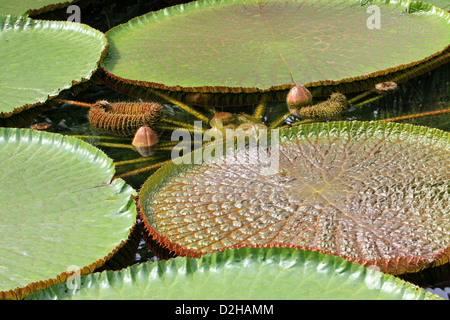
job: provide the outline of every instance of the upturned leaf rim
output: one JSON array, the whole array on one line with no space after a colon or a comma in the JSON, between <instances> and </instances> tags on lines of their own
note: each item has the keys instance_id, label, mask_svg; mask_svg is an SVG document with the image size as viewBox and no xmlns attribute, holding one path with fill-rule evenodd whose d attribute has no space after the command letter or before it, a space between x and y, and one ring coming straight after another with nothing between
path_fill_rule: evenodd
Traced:
<instances>
[{"instance_id":1,"label":"upturned leaf rim","mask_svg":"<svg viewBox=\"0 0 450 320\"><path fill-rule=\"evenodd\" d=\"M20 106L10 107L11 110L0 111L0 118L8 118L23 111L34 107L43 105L50 100L60 95L64 91L88 81L94 74L97 70L103 56L107 52L108 46L108 41L105 34L85 24L76 22L44 20L33 19L26 16L0 14L0 32L18 32L35 29L38 30L40 29L64 33L66 30L76 32L92 39L96 39L97 43L98 56L95 61L90 61L90 67L82 69L78 72L78 77L74 79L61 81L59 82L71 82L47 92L36 97L34 102L26 103ZM46 45L41 43L38 45Z\"/></svg>"},{"instance_id":2,"label":"upturned leaf rim","mask_svg":"<svg viewBox=\"0 0 450 320\"><path fill-rule=\"evenodd\" d=\"M189 95L197 93L214 96L207 104L214 103L222 105L229 104L234 105L251 104L258 100L260 96L264 96L265 101L274 102L283 100L287 92L293 85L289 84L275 84L267 88L249 87L235 87L214 85L206 86L190 86L172 85L144 80L127 79L108 70L109 51L107 51L100 64L105 83L112 88L136 97L154 97L151 91L160 91L180 100L189 102ZM431 55L419 60L355 77L345 78L338 80L325 80L301 83L306 87L317 97L324 97L336 91L346 94L371 89L378 83L386 81L396 81L400 83L411 79L434 69L450 61L450 43L437 52ZM113 50L113 39L115 35L136 24L150 23L155 21L200 8L217 5L239 2L244 3L248 0L200 0L167 8L137 17L106 32L106 36L112 44L109 50ZM349 3L364 5L394 5L404 9L407 14L419 14L423 15L430 14L434 15L445 21L450 25L450 13L429 3L419 1L403 0L372 0L368 1L348 0ZM246 97L228 97L241 95L242 93Z\"/></svg>"},{"instance_id":3,"label":"upturned leaf rim","mask_svg":"<svg viewBox=\"0 0 450 320\"><path fill-rule=\"evenodd\" d=\"M0 128L0 146L3 152L12 153L17 152L13 149L26 144L37 146L44 145L44 150L51 148L59 153L56 157L63 153L65 159L71 159L71 156L78 155L88 163L93 164L102 169L101 173L97 174L105 184L99 185L91 185L92 192L99 188L98 199L103 202L116 201L115 215L121 219L115 228L108 229L117 233L113 244L105 243L108 248L107 255L94 257L89 264L81 265L76 274L83 275L91 273L112 261L116 264L123 264L128 257L121 253L122 249L131 250L138 245L137 232L141 230L136 221L137 212L134 196L137 192L122 179L114 179L115 168L114 163L103 151L80 139L60 134L21 128ZM3 288L0 292L0 300L21 300L31 293L57 283L65 282L75 274L74 270L58 272L61 267L55 267L54 276L30 282L26 285L20 285L21 281L17 281L17 286L13 288ZM12 228L17 229L28 225L17 222ZM102 199L102 186L110 192ZM2 214L8 215L18 213L0 210ZM9 201L14 200L14 194L1 201ZM113 214L109 212L111 223L115 222ZM88 185L80 186L81 190L88 190ZM88 218L90 210L85 210L85 214ZM70 256L70 247L66 247L67 253ZM70 191L75 192L80 191L72 187ZM15 170L21 171L20 163ZM24 233L24 230L19 229L15 231ZM55 264L65 263L56 260ZM95 247L99 243L92 243ZM103 218L107 220L106 213ZM43 211L44 216L48 211ZM99 209L94 210L97 214ZM42 184L46 186L45 180ZM11 232L12 229L5 229ZM29 152L26 148L24 152ZM2 275L7 277L7 273ZM14 248L13 252L18 249Z\"/></svg>"},{"instance_id":4,"label":"upturned leaf rim","mask_svg":"<svg viewBox=\"0 0 450 320\"><path fill-rule=\"evenodd\" d=\"M151 216L151 203L160 190L181 172L186 171L202 164L194 164L195 151L183 156L191 159L190 164L175 164L171 162L160 168L147 179L140 189L137 206L139 215L144 226L146 241L150 248L162 257L183 256L195 258L207 253L215 252L216 250L203 251L186 247L169 239L169 237L161 233L156 223ZM450 149L450 133L438 129L415 125L389 122L367 121L330 121L332 122L306 124L286 129L280 131L281 141L301 135L306 138L313 132L315 137L325 136L329 133L333 134L337 132L348 134L353 131L364 130L374 133L395 131L400 129L403 134L416 136L419 140L428 139L441 148ZM351 257L341 254L308 246L293 245L287 246L299 249L315 251L338 256L346 260L358 263L368 267L372 266L377 267L383 272L395 275L399 275L407 273L416 273L423 270L441 266L450 262L450 246L435 253L432 260L419 256L410 256L383 258L372 260ZM285 245L277 243L270 243L261 246L266 247ZM225 248L233 248L241 246L237 244Z\"/></svg>"}]
</instances>

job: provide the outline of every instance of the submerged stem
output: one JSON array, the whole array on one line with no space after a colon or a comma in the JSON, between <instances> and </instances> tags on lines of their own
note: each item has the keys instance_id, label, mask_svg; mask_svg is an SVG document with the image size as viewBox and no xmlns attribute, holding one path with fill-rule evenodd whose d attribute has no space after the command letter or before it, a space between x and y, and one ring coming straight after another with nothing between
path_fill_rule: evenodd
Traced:
<instances>
[{"instance_id":1,"label":"submerged stem","mask_svg":"<svg viewBox=\"0 0 450 320\"><path fill-rule=\"evenodd\" d=\"M131 164L141 163L142 162L147 162L155 159L152 158L154 157L142 157L138 158L130 160L119 161L114 163L116 167L119 166Z\"/></svg>"},{"instance_id":2,"label":"submerged stem","mask_svg":"<svg viewBox=\"0 0 450 320\"><path fill-rule=\"evenodd\" d=\"M287 113L272 123L270 124L270 128L272 129L277 127L284 121L285 121L286 118L292 115L292 114L293 113L289 112Z\"/></svg>"},{"instance_id":3,"label":"submerged stem","mask_svg":"<svg viewBox=\"0 0 450 320\"><path fill-rule=\"evenodd\" d=\"M156 129L165 130L169 131L180 130L180 127L171 126L167 126L157 125L155 127ZM196 127L191 128L185 127L183 129L188 131L189 132L193 133L198 132L204 132L207 130L203 128L201 130L197 130L200 128L194 128Z\"/></svg>"},{"instance_id":4,"label":"submerged stem","mask_svg":"<svg viewBox=\"0 0 450 320\"><path fill-rule=\"evenodd\" d=\"M164 165L172 161L173 160L169 160L165 161L152 165L142 168L125 173L117 176L114 178L123 178L128 176L137 174L155 169Z\"/></svg>"},{"instance_id":5,"label":"submerged stem","mask_svg":"<svg viewBox=\"0 0 450 320\"><path fill-rule=\"evenodd\" d=\"M158 143L158 150L159 148L160 147L165 147L174 146L180 143L179 141L172 141L168 142L164 142Z\"/></svg>"},{"instance_id":6,"label":"submerged stem","mask_svg":"<svg viewBox=\"0 0 450 320\"><path fill-rule=\"evenodd\" d=\"M256 108L253 114L254 117L259 120L262 116L265 110L266 104L265 102L260 102Z\"/></svg>"},{"instance_id":7,"label":"submerged stem","mask_svg":"<svg viewBox=\"0 0 450 320\"><path fill-rule=\"evenodd\" d=\"M375 89L371 89L371 90L366 91L361 94L357 96L356 96L348 101L349 104L353 104L358 101L362 99L375 92Z\"/></svg>"},{"instance_id":8,"label":"submerged stem","mask_svg":"<svg viewBox=\"0 0 450 320\"><path fill-rule=\"evenodd\" d=\"M124 144L112 143L100 142L98 145L106 147L119 148L130 149L135 150L135 148L131 145Z\"/></svg>"},{"instance_id":9,"label":"submerged stem","mask_svg":"<svg viewBox=\"0 0 450 320\"><path fill-rule=\"evenodd\" d=\"M444 110L439 110L426 112L417 114L402 116L385 119L379 120L377 121L384 122L388 122L405 120L423 117L436 115L441 114L450 113L450 109L442 109Z\"/></svg>"},{"instance_id":10,"label":"submerged stem","mask_svg":"<svg viewBox=\"0 0 450 320\"><path fill-rule=\"evenodd\" d=\"M316 121L313 119L303 119L305 120L298 121L294 123L288 125L284 125L280 127L277 128L280 130L288 128L299 125L308 123L312 123Z\"/></svg>"},{"instance_id":11,"label":"submerged stem","mask_svg":"<svg viewBox=\"0 0 450 320\"><path fill-rule=\"evenodd\" d=\"M124 140L130 140L130 138L126 137L122 137L104 136L98 136L80 135L72 135L70 136L82 139L88 139L113 140L123 141Z\"/></svg>"},{"instance_id":12,"label":"submerged stem","mask_svg":"<svg viewBox=\"0 0 450 320\"><path fill-rule=\"evenodd\" d=\"M194 125L193 125L186 123L169 119L165 118L163 118L159 121L161 122L178 126L189 129L193 129L195 128Z\"/></svg>"},{"instance_id":13,"label":"submerged stem","mask_svg":"<svg viewBox=\"0 0 450 320\"><path fill-rule=\"evenodd\" d=\"M196 117L206 123L209 123L209 119L205 116L204 115L185 104L170 97L162 93L152 89L148 88L152 93L168 101L169 102L178 106L182 109Z\"/></svg>"},{"instance_id":14,"label":"submerged stem","mask_svg":"<svg viewBox=\"0 0 450 320\"><path fill-rule=\"evenodd\" d=\"M354 105L356 107L360 107L375 101L380 99L384 97L384 95L380 95L376 96L372 98L366 100L358 104Z\"/></svg>"},{"instance_id":15,"label":"submerged stem","mask_svg":"<svg viewBox=\"0 0 450 320\"><path fill-rule=\"evenodd\" d=\"M59 99L55 99L55 101L62 103L70 104L84 107L88 107L89 108L93 106L93 104L85 103L71 100Z\"/></svg>"}]
</instances>

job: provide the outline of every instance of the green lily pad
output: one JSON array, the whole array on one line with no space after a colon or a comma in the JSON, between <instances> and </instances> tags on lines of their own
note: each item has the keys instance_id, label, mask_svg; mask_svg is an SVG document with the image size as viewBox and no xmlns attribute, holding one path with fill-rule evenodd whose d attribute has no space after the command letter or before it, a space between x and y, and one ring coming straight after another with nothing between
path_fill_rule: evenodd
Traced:
<instances>
[{"instance_id":1,"label":"green lily pad","mask_svg":"<svg viewBox=\"0 0 450 320\"><path fill-rule=\"evenodd\" d=\"M300 250L292 248L239 248L208 254L196 259L179 257L165 261L151 262L130 267L119 271L90 274L79 279L79 287L70 289L65 283L58 284L30 295L27 299L132 299L215 300L239 299L254 300L329 299L415 299L419 300L430 299L439 299L439 297L409 283L375 270L366 268L358 264L349 262L341 258L317 252Z\"/></svg>"},{"instance_id":2,"label":"green lily pad","mask_svg":"<svg viewBox=\"0 0 450 320\"><path fill-rule=\"evenodd\" d=\"M13 0L2 0L0 3L0 14L24 15L28 14L35 15L57 9L64 8L72 4L80 3L80 0L65 1L59 0L19 0L21 1Z\"/></svg>"},{"instance_id":3,"label":"green lily pad","mask_svg":"<svg viewBox=\"0 0 450 320\"><path fill-rule=\"evenodd\" d=\"M443 9L449 11L450 9L450 1L446 0L429 0L425 1L435 6Z\"/></svg>"},{"instance_id":4,"label":"green lily pad","mask_svg":"<svg viewBox=\"0 0 450 320\"><path fill-rule=\"evenodd\" d=\"M449 201L450 175L450 152L449 133L435 129L404 124L353 121L309 124L284 130L279 133L280 142L272 147L275 156L267 161L261 152L248 148L206 161L211 151L203 150L203 163L176 164L172 162L160 169L145 182L140 191L141 216L152 238L158 243L176 254L196 257L204 253L238 245L268 245L275 244L294 245L329 253L366 265L374 265L384 272L395 274L416 272L422 269L448 263L450 254L450 216ZM273 173L267 174L263 171L271 168ZM183 160L189 160L190 154Z\"/></svg>"},{"instance_id":5,"label":"green lily pad","mask_svg":"<svg viewBox=\"0 0 450 320\"><path fill-rule=\"evenodd\" d=\"M61 135L26 129L14 129L0 128L0 182L0 298L20 298L33 291L67 279L71 272L79 270L81 274L86 274L101 266L117 252L126 242L136 222L136 206L131 196L136 192L121 179L112 180L114 173L114 163L100 150L78 139Z\"/></svg>"},{"instance_id":6,"label":"green lily pad","mask_svg":"<svg viewBox=\"0 0 450 320\"><path fill-rule=\"evenodd\" d=\"M0 61L2 61L2 71L0 75L0 117L9 117L14 114L44 103L50 98L58 96L61 91L88 80L97 68L104 51L107 47L107 41L104 34L86 25L71 22L57 21L33 20L29 18L9 15L0 15Z\"/></svg>"},{"instance_id":7,"label":"green lily pad","mask_svg":"<svg viewBox=\"0 0 450 320\"><path fill-rule=\"evenodd\" d=\"M405 7L410 1L372 1L363 6L359 0L335 0L329 1L307 0L288 1L284 0L257 1L252 0L200 0L143 15L106 32L110 46L100 65L106 73L106 82L116 89L121 89L135 95L144 94L146 87L174 93L186 93L186 100L194 93L214 94L221 93L246 94L283 91L298 83L307 86L315 96L326 95L335 90L345 93L372 88L375 83L400 78L406 79L428 71L450 60L450 14L427 4L418 3ZM378 6L380 10L380 24L377 28L376 12L369 10L369 4ZM281 94L271 98L282 100L286 96Z\"/></svg>"}]
</instances>

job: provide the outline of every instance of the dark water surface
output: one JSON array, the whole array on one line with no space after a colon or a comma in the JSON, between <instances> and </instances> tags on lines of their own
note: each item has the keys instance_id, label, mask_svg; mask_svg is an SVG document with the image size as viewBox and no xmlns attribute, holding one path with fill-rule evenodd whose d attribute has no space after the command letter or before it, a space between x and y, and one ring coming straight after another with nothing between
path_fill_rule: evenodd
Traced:
<instances>
[{"instance_id":1,"label":"dark water surface","mask_svg":"<svg viewBox=\"0 0 450 320\"><path fill-rule=\"evenodd\" d=\"M396 93L360 108L352 108L346 115L346 120L377 120L392 117L423 112L450 108L450 65L449 63L431 72L402 84ZM106 31L117 24L125 22L134 17L176 2L177 1L153 1L135 0L130 1L108 0L100 0L81 10L81 22L92 26L102 31ZM69 135L82 135L99 136L90 126L87 114L89 109L68 104L63 104L42 114L32 123L46 122L52 124L52 131ZM137 100L114 91L104 85L97 85L89 88L74 97L68 96L64 98L90 103L105 99L111 102L120 101L133 101ZM136 151L124 148L110 147L101 144L108 140L90 138L85 140L105 151L115 162L139 158L140 156ZM404 121L408 123L441 129L450 132L450 113ZM177 106L167 103L164 107L165 117L187 122L192 124L194 118ZM269 122L280 117L288 111L285 103L272 103L267 106L265 117ZM162 151L157 154L158 158L143 164L137 164L117 167L117 173L120 174L170 158L170 151ZM450 281L423 285L429 290L449 300L450 290ZM150 251L142 240L134 263L140 263L157 259L154 254ZM124 178L137 191L153 171L148 172ZM227 108L219 109L232 112L241 111L252 113L255 106L237 109ZM131 139L118 142L130 144ZM295 118L289 118L287 122L294 122ZM170 135L162 138L170 140Z\"/></svg>"}]
</instances>

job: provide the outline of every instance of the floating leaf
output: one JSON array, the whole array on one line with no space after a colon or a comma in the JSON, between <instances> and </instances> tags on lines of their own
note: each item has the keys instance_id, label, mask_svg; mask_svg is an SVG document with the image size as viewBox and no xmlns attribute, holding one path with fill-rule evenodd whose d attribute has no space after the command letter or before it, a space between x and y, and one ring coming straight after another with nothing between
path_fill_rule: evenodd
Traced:
<instances>
[{"instance_id":1,"label":"floating leaf","mask_svg":"<svg viewBox=\"0 0 450 320\"><path fill-rule=\"evenodd\" d=\"M13 0L2 0L0 3L0 14L26 15L24 14L36 15L57 9L64 8L72 4L75 4L83 1L77 0L68 1L56 0L19 0L21 1Z\"/></svg>"},{"instance_id":2,"label":"floating leaf","mask_svg":"<svg viewBox=\"0 0 450 320\"><path fill-rule=\"evenodd\" d=\"M450 214L449 203L450 173L450 154L449 133L434 129L403 124L355 121L319 123L294 127L280 132L280 143L272 148L272 153L279 149L279 156L269 160L274 174L263 174L270 164L260 156L264 154L253 149L246 149L200 164L169 164L159 170L145 182L140 193L141 215L150 234L158 243L179 255L198 256L204 253L238 245L269 245L278 244L293 245L334 254L365 265L375 265L385 272L399 274L448 263L450 255Z\"/></svg>"},{"instance_id":3,"label":"floating leaf","mask_svg":"<svg viewBox=\"0 0 450 320\"><path fill-rule=\"evenodd\" d=\"M79 268L81 274L88 273L101 266L126 243L136 220L136 208L134 202L130 197L135 191L120 179L111 180L114 174L114 163L100 150L78 139L50 133L26 129L12 129L0 128L0 182L0 298L20 298L33 291L67 279L74 267Z\"/></svg>"},{"instance_id":4,"label":"floating leaf","mask_svg":"<svg viewBox=\"0 0 450 320\"><path fill-rule=\"evenodd\" d=\"M88 80L97 68L100 59L107 46L107 41L104 34L86 25L70 22L35 20L28 18L9 15L0 15L0 59L1 63L0 86L0 117L9 117L14 114L44 103L50 98L57 96L62 90L70 88L74 85Z\"/></svg>"},{"instance_id":5,"label":"floating leaf","mask_svg":"<svg viewBox=\"0 0 450 320\"><path fill-rule=\"evenodd\" d=\"M426 0L425 2L429 3L435 6L443 9L449 11L450 9L450 1L448 0Z\"/></svg>"},{"instance_id":6,"label":"floating leaf","mask_svg":"<svg viewBox=\"0 0 450 320\"><path fill-rule=\"evenodd\" d=\"M341 0L328 1L308 0L287 1L283 0L258 1L250 0L200 0L143 15L108 31L107 36L111 45L101 64L107 75L106 80L112 87L123 90L135 95L145 94L145 86L176 93L234 93L236 100L246 100L237 93L282 92L296 84L306 85L315 96L327 95L336 90L345 93L372 88L376 83L399 77L412 78L450 60L450 14L429 5L416 5L407 11L405 7L408 1L369 1L379 7L381 22L373 21L371 9L359 1ZM285 99L285 93L278 95L271 99Z\"/></svg>"},{"instance_id":7,"label":"floating leaf","mask_svg":"<svg viewBox=\"0 0 450 320\"><path fill-rule=\"evenodd\" d=\"M211 254L207 254L197 259L179 257L165 261L151 262L130 267L119 271L90 274L81 278L79 287L69 290L65 282L31 294L28 299L160 299L183 299L221 300L228 299L264 300L277 299L400 299L439 299L439 297L409 283L378 271L369 269L338 257L311 251L298 250L291 248L241 248L226 250Z\"/></svg>"}]
</instances>

